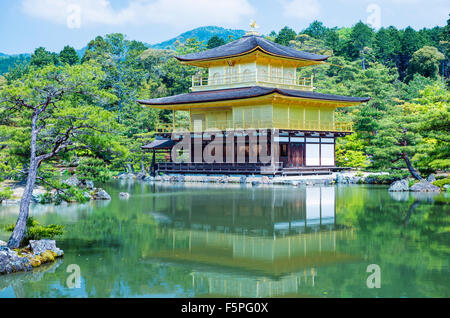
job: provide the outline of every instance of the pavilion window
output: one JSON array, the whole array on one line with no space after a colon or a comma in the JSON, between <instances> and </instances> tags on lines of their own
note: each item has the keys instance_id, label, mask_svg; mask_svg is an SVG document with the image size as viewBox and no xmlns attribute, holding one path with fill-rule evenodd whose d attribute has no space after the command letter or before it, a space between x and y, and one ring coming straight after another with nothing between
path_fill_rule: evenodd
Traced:
<instances>
[{"instance_id":1,"label":"pavilion window","mask_svg":"<svg viewBox=\"0 0 450 318\"><path fill-rule=\"evenodd\" d=\"M316 143L318 144L307 143L306 146L306 165L309 166L319 166L320 164L320 144Z\"/></svg>"},{"instance_id":2,"label":"pavilion window","mask_svg":"<svg viewBox=\"0 0 450 318\"><path fill-rule=\"evenodd\" d=\"M334 144L326 144L322 143L321 146L321 153L320 151L321 157L321 165L324 166L334 166L335 162L334 158L335 150Z\"/></svg>"}]
</instances>

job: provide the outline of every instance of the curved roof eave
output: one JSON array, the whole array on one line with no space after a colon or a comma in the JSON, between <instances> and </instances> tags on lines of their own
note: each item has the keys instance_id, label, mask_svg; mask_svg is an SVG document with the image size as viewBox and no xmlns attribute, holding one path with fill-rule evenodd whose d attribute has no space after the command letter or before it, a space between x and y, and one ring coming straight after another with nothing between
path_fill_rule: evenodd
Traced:
<instances>
[{"instance_id":1,"label":"curved roof eave","mask_svg":"<svg viewBox=\"0 0 450 318\"><path fill-rule=\"evenodd\" d=\"M175 57L180 61L187 62L215 60L228 58L248 54L256 50L260 50L269 55L291 59L310 61L323 61L329 58L330 56L311 53L298 50L272 42L260 36L250 35L252 36L246 36L218 47L200 52L192 53Z\"/></svg>"},{"instance_id":2,"label":"curved roof eave","mask_svg":"<svg viewBox=\"0 0 450 318\"><path fill-rule=\"evenodd\" d=\"M231 55L227 55L209 58L199 59L187 59L182 57L184 56L175 56L176 59L181 62L193 62L212 61L224 59L237 57L246 55L258 50L268 55L272 56L301 61L323 62L324 61L325 61L332 56L325 56L321 58L313 59L300 58L284 55L275 54L267 51L258 46L250 50L237 54Z\"/></svg>"},{"instance_id":3,"label":"curved roof eave","mask_svg":"<svg viewBox=\"0 0 450 318\"><path fill-rule=\"evenodd\" d=\"M372 98L368 97L353 97L337 95L318 93L306 91L300 91L294 90L254 86L250 87L228 89L194 92L172 96L148 100L138 100L137 102L144 105L155 106L163 106L191 104L215 102L253 98L276 94L288 97L324 101L331 101L355 104L367 102Z\"/></svg>"}]
</instances>

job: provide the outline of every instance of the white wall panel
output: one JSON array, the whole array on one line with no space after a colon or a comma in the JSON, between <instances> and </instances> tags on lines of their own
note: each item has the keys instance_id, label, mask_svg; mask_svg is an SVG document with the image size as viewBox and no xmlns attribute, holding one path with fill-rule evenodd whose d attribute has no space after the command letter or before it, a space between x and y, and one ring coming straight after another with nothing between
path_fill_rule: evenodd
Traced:
<instances>
[{"instance_id":1,"label":"white wall panel","mask_svg":"<svg viewBox=\"0 0 450 318\"><path fill-rule=\"evenodd\" d=\"M309 166L316 166L320 165L319 158L319 144L306 144L306 154L305 152L306 158L306 165Z\"/></svg>"},{"instance_id":2,"label":"white wall panel","mask_svg":"<svg viewBox=\"0 0 450 318\"><path fill-rule=\"evenodd\" d=\"M321 165L324 166L333 166L335 165L334 154L335 149L334 148L334 144L321 144Z\"/></svg>"}]
</instances>

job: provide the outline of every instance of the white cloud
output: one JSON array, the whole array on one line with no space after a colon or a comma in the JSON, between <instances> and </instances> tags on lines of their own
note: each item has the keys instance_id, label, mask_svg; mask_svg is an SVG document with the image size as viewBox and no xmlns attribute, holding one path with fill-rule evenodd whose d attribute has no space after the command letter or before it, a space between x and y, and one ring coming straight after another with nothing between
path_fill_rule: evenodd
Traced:
<instances>
[{"instance_id":1,"label":"white cloud","mask_svg":"<svg viewBox=\"0 0 450 318\"><path fill-rule=\"evenodd\" d=\"M79 11L79 18L81 27L95 25L153 24L160 24L182 28L201 25L214 24L237 25L243 17L249 18L256 10L249 4L248 0L229 0L225 1L205 0L129 0L127 6L119 9L112 6L110 0L22 0L22 8L24 12L31 16L39 18L55 23L68 25L70 19L76 19Z\"/></svg>"},{"instance_id":2,"label":"white cloud","mask_svg":"<svg viewBox=\"0 0 450 318\"><path fill-rule=\"evenodd\" d=\"M318 0L293 0L289 1L281 0L283 11L284 16L293 18L304 19L312 19L317 18L320 12L320 5Z\"/></svg>"}]
</instances>

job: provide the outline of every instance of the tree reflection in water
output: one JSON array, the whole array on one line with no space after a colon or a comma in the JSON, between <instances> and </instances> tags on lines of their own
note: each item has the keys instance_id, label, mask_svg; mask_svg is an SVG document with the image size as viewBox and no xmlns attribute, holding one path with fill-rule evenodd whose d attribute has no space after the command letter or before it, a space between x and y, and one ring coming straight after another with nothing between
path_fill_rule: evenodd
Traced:
<instances>
[{"instance_id":1,"label":"tree reflection in water","mask_svg":"<svg viewBox=\"0 0 450 318\"><path fill-rule=\"evenodd\" d=\"M185 184L149 184L135 182L131 183L113 183L105 186L114 199L110 202L97 205L78 206L66 214L64 206L47 213L40 210L38 218L42 223L66 223L67 233L59 243L66 253L59 267L36 280L20 276L0 277L0 296L10 296L12 285L16 297L133 297L138 296L157 297L230 296L241 297L304 296L323 297L392 297L409 296L448 297L449 215L448 199L442 194L438 196L388 193L385 187L353 186L309 187L261 186ZM380 265L382 273L382 289L368 289L366 285L366 266L373 263ZM66 285L68 264L77 264L81 267L82 285L80 289L69 289ZM118 193L124 191L132 193L130 200L118 200Z\"/></svg>"}]
</instances>

